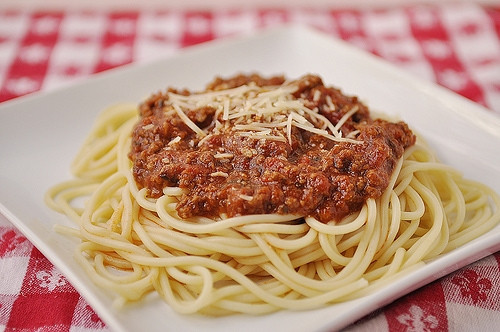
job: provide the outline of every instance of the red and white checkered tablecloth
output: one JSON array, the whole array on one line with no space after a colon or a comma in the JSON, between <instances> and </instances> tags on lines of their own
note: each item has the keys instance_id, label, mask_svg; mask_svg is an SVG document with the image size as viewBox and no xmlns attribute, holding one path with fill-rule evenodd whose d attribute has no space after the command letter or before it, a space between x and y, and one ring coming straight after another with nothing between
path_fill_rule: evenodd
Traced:
<instances>
[{"instance_id":1,"label":"red and white checkered tablecloth","mask_svg":"<svg viewBox=\"0 0 500 332\"><path fill-rule=\"evenodd\" d=\"M384 58L424 79L436 82L484 106L500 116L500 7L483 7L473 4L448 3L440 6L417 6L377 9L334 9L324 8L302 9L246 9L233 10L211 9L196 11L189 9L133 9L122 11L115 9L50 9L0 9L0 102L40 90L46 91L104 70L132 62L142 62L169 55L184 47L230 35L245 34L256 30L289 22L305 23ZM0 331L106 331L106 325L60 273L4 216L0 215ZM347 329L355 331L498 331L500 324L500 253L495 253L412 293L377 311Z\"/></svg>"}]
</instances>

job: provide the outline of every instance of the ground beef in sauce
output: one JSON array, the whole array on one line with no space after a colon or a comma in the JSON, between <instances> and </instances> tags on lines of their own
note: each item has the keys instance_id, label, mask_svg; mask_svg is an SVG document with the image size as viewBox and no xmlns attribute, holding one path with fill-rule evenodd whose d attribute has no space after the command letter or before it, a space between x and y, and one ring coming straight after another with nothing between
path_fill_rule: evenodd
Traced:
<instances>
[{"instance_id":1,"label":"ground beef in sauce","mask_svg":"<svg viewBox=\"0 0 500 332\"><path fill-rule=\"evenodd\" d=\"M402 156L405 149L415 143L415 136L404 122L394 123L378 119L371 119L368 108L353 96L346 96L338 89L325 86L319 76L305 75L296 81L297 89L293 94L294 98L300 98L309 109L317 108L319 113L336 124L348 110L355 106L359 109L340 127L344 137L350 133L363 144L344 142L335 142L323 136L293 127L291 134L292 143L265 139L255 139L228 132L209 136L198 148L199 139L180 117L167 111L170 107L167 92L161 92L153 95L140 106L140 120L133 130L131 151L129 156L133 163L133 173L138 186L147 188L151 197L160 197L165 186L177 186L188 190L180 199L177 208L180 217L187 218L194 216L217 216L223 213L232 216L269 213L311 215L324 222L340 219L350 213L359 210L367 198L377 198L384 192L397 160ZM255 75L240 75L227 79L217 78L207 86L207 91L218 91L250 84L261 86L282 85L286 80L281 76L266 78ZM185 110L186 115L200 128L207 130L214 124L215 108L208 106L203 106L193 110ZM191 91L170 89L166 91L189 96ZM216 154L230 157L216 158ZM175 137L178 142L170 144Z\"/></svg>"}]
</instances>

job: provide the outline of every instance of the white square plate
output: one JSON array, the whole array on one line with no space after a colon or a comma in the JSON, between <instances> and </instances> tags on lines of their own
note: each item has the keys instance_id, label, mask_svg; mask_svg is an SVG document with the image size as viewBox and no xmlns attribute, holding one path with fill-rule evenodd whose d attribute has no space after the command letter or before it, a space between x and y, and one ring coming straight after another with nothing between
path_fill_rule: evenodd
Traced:
<instances>
[{"instance_id":1,"label":"white square plate","mask_svg":"<svg viewBox=\"0 0 500 332\"><path fill-rule=\"evenodd\" d=\"M301 27L286 27L239 39L213 42L182 51L177 56L144 65L132 65L95 76L88 80L57 91L36 94L0 105L0 209L74 285L113 331L159 331L172 330L195 331L263 331L282 330L293 331L339 329L401 296L448 273L500 249L500 227L496 228L480 238L430 263L370 296L320 309L300 312L283 311L268 315L256 316L238 315L219 318L179 315L154 296L120 311L112 308L112 296L93 285L72 257L75 240L61 236L52 230L54 223L71 224L65 217L51 211L44 205L43 196L48 187L62 180L70 178L69 165L98 113L111 104L122 102L138 102L151 93L170 86L200 89L216 75L228 76L240 72L256 71L265 75L282 73L293 79L307 73L316 73L323 77L325 83L339 87L346 93L357 95L375 110L399 116L422 134L435 149L443 161L463 171L466 176L487 183L500 193L500 119L479 106L435 85L420 81L373 56L317 32Z\"/></svg>"}]
</instances>

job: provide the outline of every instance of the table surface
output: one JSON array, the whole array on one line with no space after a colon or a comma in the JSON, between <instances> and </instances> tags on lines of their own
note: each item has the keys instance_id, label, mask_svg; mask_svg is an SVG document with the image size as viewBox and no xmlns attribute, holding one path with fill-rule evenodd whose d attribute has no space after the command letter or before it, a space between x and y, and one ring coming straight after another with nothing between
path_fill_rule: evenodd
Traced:
<instances>
[{"instance_id":1,"label":"table surface","mask_svg":"<svg viewBox=\"0 0 500 332\"><path fill-rule=\"evenodd\" d=\"M182 48L230 35L238 35L291 22L304 23L388 60L399 67L427 80L436 82L484 106L491 112L500 116L500 6L446 2L441 6L411 4L406 6L360 9L317 7L312 8L212 9L200 10L156 7L148 9L132 8L121 10L114 8L85 9L81 8L20 9L0 7L0 103L39 90L48 91L100 72L132 62L145 62L173 54ZM105 324L65 278L4 216L0 214L0 331L54 331L108 331ZM346 329L352 331L447 331L494 330L500 322L500 253L495 253L413 292L374 312Z\"/></svg>"}]
</instances>

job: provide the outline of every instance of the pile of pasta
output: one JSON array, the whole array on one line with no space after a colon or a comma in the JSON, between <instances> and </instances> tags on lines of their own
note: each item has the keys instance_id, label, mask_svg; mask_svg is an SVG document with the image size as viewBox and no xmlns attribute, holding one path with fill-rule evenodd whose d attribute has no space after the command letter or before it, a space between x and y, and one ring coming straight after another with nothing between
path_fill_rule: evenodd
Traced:
<instances>
[{"instance_id":1,"label":"pile of pasta","mask_svg":"<svg viewBox=\"0 0 500 332\"><path fill-rule=\"evenodd\" d=\"M156 292L177 312L187 314L225 315L234 313L263 314L283 309L296 310L310 309L363 296L418 268L427 261L452 250L491 230L500 220L500 198L494 191L482 184L463 178L459 172L439 162L431 150L420 142L409 148L398 163L386 191L377 199L368 199L360 211L349 215L339 222L322 223L312 217L292 215L253 215L214 219L199 217L183 220L178 217L175 210L181 188L167 188L164 195L157 199L149 198L145 189L139 189L134 181L128 156L132 129L138 118L137 105L117 105L106 110L100 115L72 165L73 179L56 185L47 192L46 201L50 207L70 217L78 227L74 228L58 226L57 231L82 239L75 252L76 259L96 284L117 294L116 305L139 300L149 293Z\"/></svg>"}]
</instances>

